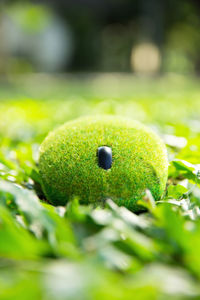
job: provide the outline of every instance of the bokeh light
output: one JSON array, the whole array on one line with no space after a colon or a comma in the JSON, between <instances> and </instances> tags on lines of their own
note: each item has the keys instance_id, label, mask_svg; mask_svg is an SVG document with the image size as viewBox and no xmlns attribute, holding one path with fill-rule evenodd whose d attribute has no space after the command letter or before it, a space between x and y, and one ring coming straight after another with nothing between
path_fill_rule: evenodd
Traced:
<instances>
[{"instance_id":1,"label":"bokeh light","mask_svg":"<svg viewBox=\"0 0 200 300\"><path fill-rule=\"evenodd\" d=\"M157 46L151 43L143 43L133 47L131 55L131 65L134 72L145 74L152 74L157 72L160 70L161 62L161 57L160 52Z\"/></svg>"}]
</instances>

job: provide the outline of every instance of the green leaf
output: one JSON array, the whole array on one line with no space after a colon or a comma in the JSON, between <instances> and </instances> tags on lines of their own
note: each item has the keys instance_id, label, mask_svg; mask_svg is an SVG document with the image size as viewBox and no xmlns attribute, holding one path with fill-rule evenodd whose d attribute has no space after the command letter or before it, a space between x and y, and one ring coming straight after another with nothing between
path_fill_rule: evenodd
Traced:
<instances>
[{"instance_id":1,"label":"green leaf","mask_svg":"<svg viewBox=\"0 0 200 300\"><path fill-rule=\"evenodd\" d=\"M181 177L189 179L192 183L196 184L200 184L200 172L199 167L188 162L183 160L180 160L176 159L178 160L174 160L170 163L173 168L169 170L169 175L175 178L177 177Z\"/></svg>"},{"instance_id":2,"label":"green leaf","mask_svg":"<svg viewBox=\"0 0 200 300\"><path fill-rule=\"evenodd\" d=\"M169 198L180 199L183 195L184 194L188 192L188 189L183 186L179 184L177 185L170 185L167 190L167 194Z\"/></svg>"}]
</instances>

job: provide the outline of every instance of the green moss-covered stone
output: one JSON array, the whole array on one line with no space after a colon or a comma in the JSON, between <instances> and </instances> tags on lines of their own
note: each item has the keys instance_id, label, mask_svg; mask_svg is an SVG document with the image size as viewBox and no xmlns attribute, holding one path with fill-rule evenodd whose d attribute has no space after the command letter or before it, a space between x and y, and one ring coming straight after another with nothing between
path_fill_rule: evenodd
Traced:
<instances>
[{"instance_id":1,"label":"green moss-covered stone","mask_svg":"<svg viewBox=\"0 0 200 300\"><path fill-rule=\"evenodd\" d=\"M166 150L165 146L158 136L145 126L138 122L119 117L109 116L93 117L81 118L74 121L68 122L49 134L42 144L40 150L39 168L41 176L43 190L48 200L55 205L65 205L73 196L78 196L81 203L87 204L90 203L103 203L105 199L110 198L119 205L123 205L137 212L140 208L136 203L141 197L146 189L150 190L157 201L160 198L166 186L168 163ZM107 170L99 167L97 153L99 147L106 146L112 148L112 166Z\"/></svg>"}]
</instances>

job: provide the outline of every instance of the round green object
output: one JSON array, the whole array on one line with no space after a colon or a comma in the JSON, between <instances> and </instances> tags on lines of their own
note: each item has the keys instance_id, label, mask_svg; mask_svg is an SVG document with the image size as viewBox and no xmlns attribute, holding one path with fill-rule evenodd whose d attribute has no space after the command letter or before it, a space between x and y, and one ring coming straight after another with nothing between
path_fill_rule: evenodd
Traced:
<instances>
[{"instance_id":1,"label":"round green object","mask_svg":"<svg viewBox=\"0 0 200 300\"><path fill-rule=\"evenodd\" d=\"M44 192L49 202L55 205L64 205L75 196L79 197L80 203L86 204L93 203L97 204L104 203L105 199L109 198L116 202L118 205L122 205L134 211L138 211L142 208L136 204L137 200L143 196L146 189L149 189L157 201L162 195L166 185L168 164L166 148L160 138L148 128L140 123L129 119L113 116L97 116L93 117L82 118L68 122L49 134L42 144L40 150L39 168ZM112 153L112 167L106 170L100 167L98 163L98 149L103 146L111 147Z\"/></svg>"}]
</instances>

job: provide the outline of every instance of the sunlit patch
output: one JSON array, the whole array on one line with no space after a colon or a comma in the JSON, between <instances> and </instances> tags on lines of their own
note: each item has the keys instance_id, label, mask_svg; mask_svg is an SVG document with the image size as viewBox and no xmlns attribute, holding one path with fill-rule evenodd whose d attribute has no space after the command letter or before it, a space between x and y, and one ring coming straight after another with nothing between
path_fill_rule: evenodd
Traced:
<instances>
[{"instance_id":1,"label":"sunlit patch","mask_svg":"<svg viewBox=\"0 0 200 300\"><path fill-rule=\"evenodd\" d=\"M131 66L133 70L134 71L138 73L149 74L155 73L159 71L161 64L161 57L159 49L155 44L149 43L142 43L132 48L131 59Z\"/></svg>"}]
</instances>

